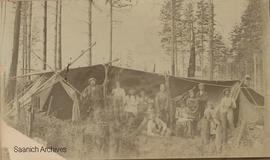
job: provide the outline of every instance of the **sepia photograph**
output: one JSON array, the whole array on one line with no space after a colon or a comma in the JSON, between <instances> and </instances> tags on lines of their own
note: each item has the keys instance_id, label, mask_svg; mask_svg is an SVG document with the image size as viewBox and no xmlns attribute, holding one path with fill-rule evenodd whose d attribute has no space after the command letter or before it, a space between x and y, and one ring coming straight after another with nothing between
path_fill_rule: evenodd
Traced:
<instances>
[{"instance_id":1,"label":"sepia photograph","mask_svg":"<svg viewBox=\"0 0 270 160\"><path fill-rule=\"evenodd\" d=\"M138 159L243 158L270 158L270 85L270 81L269 16L270 0L264 0L10 0L0 0L0 110L1 159L6 160L79 160L102 159Z\"/></svg>"}]
</instances>

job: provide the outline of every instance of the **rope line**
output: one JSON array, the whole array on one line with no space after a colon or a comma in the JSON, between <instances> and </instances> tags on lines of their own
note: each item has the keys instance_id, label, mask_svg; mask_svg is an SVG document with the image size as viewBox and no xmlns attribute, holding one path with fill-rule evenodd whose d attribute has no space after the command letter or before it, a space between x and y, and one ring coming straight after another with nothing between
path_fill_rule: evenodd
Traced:
<instances>
[{"instance_id":1,"label":"rope line","mask_svg":"<svg viewBox=\"0 0 270 160\"><path fill-rule=\"evenodd\" d=\"M254 105L259 106L255 100L256 99L252 96L247 87L244 87L249 95L252 99L252 101L256 104Z\"/></svg>"}]
</instances>

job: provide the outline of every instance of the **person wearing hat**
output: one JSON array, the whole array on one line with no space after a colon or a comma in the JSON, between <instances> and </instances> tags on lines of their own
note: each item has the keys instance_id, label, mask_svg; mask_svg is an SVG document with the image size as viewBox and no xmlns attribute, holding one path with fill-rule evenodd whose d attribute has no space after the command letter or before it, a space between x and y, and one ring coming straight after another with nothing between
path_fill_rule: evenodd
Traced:
<instances>
[{"instance_id":1,"label":"person wearing hat","mask_svg":"<svg viewBox=\"0 0 270 160\"><path fill-rule=\"evenodd\" d=\"M232 130L234 127L234 122L233 109L236 108L236 104L234 99L231 96L231 90L229 88L225 88L223 92L223 96L221 100L219 108L221 124L223 133L222 138L223 143L226 143L227 141L227 120L229 123L229 125Z\"/></svg>"},{"instance_id":2,"label":"person wearing hat","mask_svg":"<svg viewBox=\"0 0 270 160\"><path fill-rule=\"evenodd\" d=\"M200 111L199 118L202 118L204 114L204 111L207 105L208 97L208 95L206 91L205 90L205 85L203 83L199 83L198 86L198 90L199 90L196 95L197 100L198 98L199 109Z\"/></svg>"},{"instance_id":3,"label":"person wearing hat","mask_svg":"<svg viewBox=\"0 0 270 160\"><path fill-rule=\"evenodd\" d=\"M243 81L243 84L247 86L248 88L251 84L251 79L250 75L245 75L245 77Z\"/></svg>"},{"instance_id":4,"label":"person wearing hat","mask_svg":"<svg viewBox=\"0 0 270 160\"><path fill-rule=\"evenodd\" d=\"M85 107L87 108L87 113L92 114L94 115L90 115L90 117L94 117L94 119L98 118L98 115L102 106L102 99L103 95L102 94L102 90L101 86L97 86L96 83L96 79L92 77L88 79L88 85L86 87L82 92L82 96L81 98Z\"/></svg>"}]
</instances>

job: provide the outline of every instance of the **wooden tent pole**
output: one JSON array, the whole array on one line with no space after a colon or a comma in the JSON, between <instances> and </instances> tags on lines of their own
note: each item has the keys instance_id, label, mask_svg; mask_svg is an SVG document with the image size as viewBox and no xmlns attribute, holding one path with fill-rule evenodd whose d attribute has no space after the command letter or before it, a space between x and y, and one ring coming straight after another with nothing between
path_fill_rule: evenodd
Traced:
<instances>
[{"instance_id":1,"label":"wooden tent pole","mask_svg":"<svg viewBox=\"0 0 270 160\"><path fill-rule=\"evenodd\" d=\"M34 118L34 107L31 103L30 106L31 104L30 108L30 112L29 123L28 136L31 136L32 135L32 131Z\"/></svg>"},{"instance_id":2,"label":"wooden tent pole","mask_svg":"<svg viewBox=\"0 0 270 160\"><path fill-rule=\"evenodd\" d=\"M105 73L104 77L105 76L103 84L103 98L104 104L106 107L107 101L106 96L107 88L108 74L108 70L109 66L105 64L104 66L105 70L105 71L104 75Z\"/></svg>"},{"instance_id":3,"label":"wooden tent pole","mask_svg":"<svg viewBox=\"0 0 270 160\"><path fill-rule=\"evenodd\" d=\"M52 104L53 96L50 96L50 98L47 112L46 114L49 115L50 113Z\"/></svg>"}]
</instances>

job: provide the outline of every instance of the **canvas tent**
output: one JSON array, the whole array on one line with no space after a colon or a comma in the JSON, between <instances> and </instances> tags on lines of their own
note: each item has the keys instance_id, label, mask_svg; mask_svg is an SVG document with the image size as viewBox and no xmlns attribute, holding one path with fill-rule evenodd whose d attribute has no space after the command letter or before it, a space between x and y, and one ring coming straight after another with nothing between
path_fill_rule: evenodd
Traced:
<instances>
[{"instance_id":1,"label":"canvas tent","mask_svg":"<svg viewBox=\"0 0 270 160\"><path fill-rule=\"evenodd\" d=\"M49 114L53 113L57 114L55 116L61 119L70 119L70 116L73 121L79 120L80 115L79 102L78 96L73 88L60 77L62 75L58 75L51 79L52 80L42 87L41 91L36 92L33 97L35 97L32 99L38 100L39 105L37 105L41 111L46 111L48 115Z\"/></svg>"},{"instance_id":2,"label":"canvas tent","mask_svg":"<svg viewBox=\"0 0 270 160\"><path fill-rule=\"evenodd\" d=\"M61 119L71 119L74 121L79 120L81 110L79 106L79 95L74 90L75 87L80 93L87 86L89 78L93 77L97 79L97 84L101 86L106 78L106 94L110 94L116 80L119 81L121 85L126 91L133 88L137 93L143 89L148 97L153 98L158 91L160 83L165 83L165 76L160 74L147 72L113 66L105 67L105 65L94 65L96 66L83 67L71 69L64 71L58 76L62 76L62 78L57 77L51 78L55 75L51 72L43 74L40 77L46 77L47 81L43 80L42 82L37 83L37 80L34 85L36 87L30 89L33 93L38 87L44 83L47 84L40 88L39 91L33 95L39 99L39 108L49 113L49 114L56 110L61 111L62 115ZM209 96L209 100L216 104L220 101L224 88L231 87L241 83L238 81L210 81L168 76L169 89L171 97L172 98L176 97L187 92L187 91L200 83L204 83ZM245 118L246 116L245 112L251 108L253 109L257 106L264 106L264 98L253 90L242 85L241 88L236 96L237 100L237 108L235 112L236 120L238 122L238 118ZM254 114L252 110L249 114ZM60 107L63 109L56 109ZM63 80L64 78L68 83Z\"/></svg>"}]
</instances>

